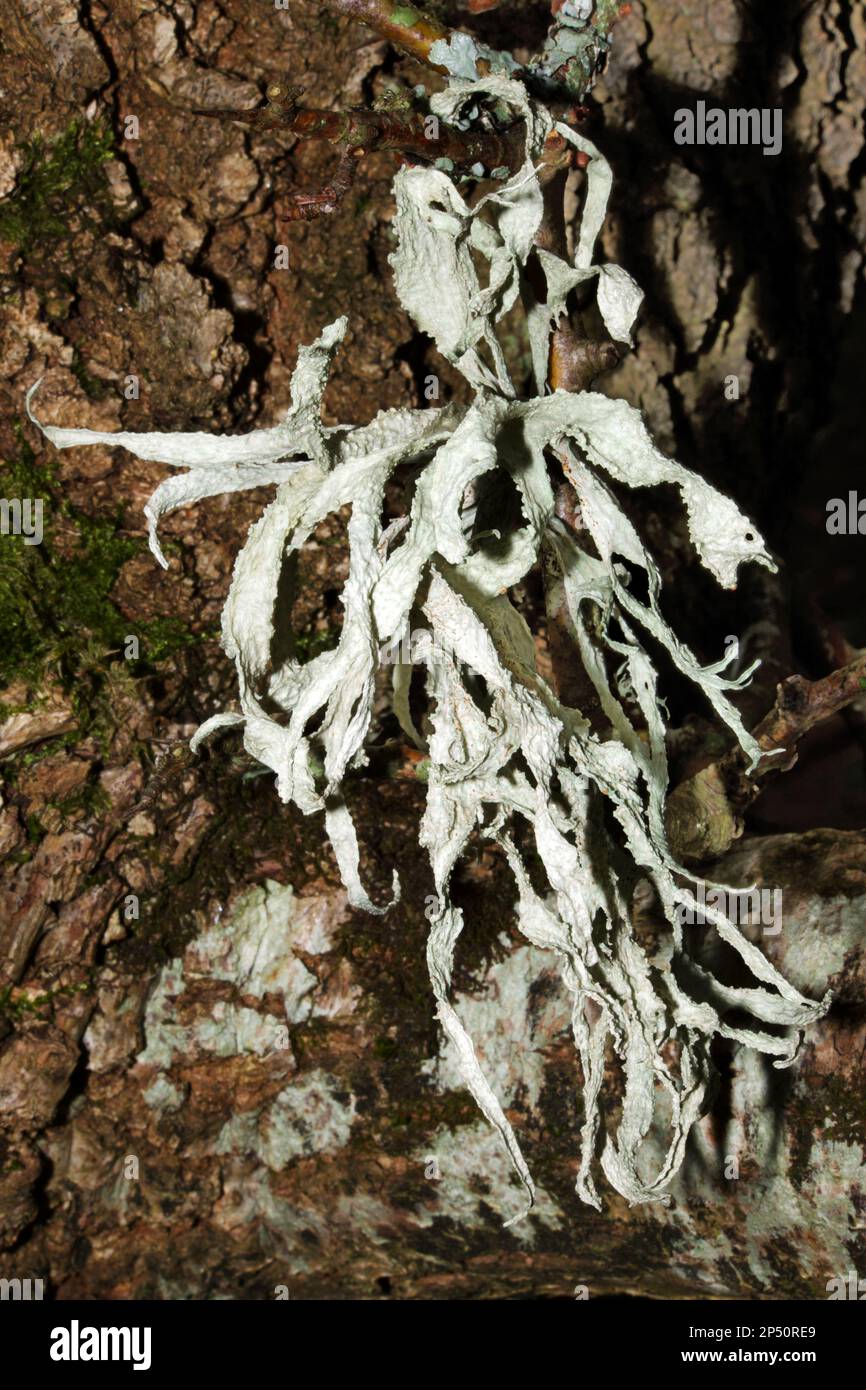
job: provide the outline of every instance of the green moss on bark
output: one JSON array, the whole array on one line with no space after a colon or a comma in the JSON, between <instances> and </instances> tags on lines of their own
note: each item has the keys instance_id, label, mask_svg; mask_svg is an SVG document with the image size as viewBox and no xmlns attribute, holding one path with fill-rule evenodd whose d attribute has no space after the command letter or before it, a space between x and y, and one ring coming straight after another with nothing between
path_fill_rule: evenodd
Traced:
<instances>
[{"instance_id":1,"label":"green moss on bark","mask_svg":"<svg viewBox=\"0 0 866 1390\"><path fill-rule=\"evenodd\" d=\"M74 119L55 141L47 141L38 134L24 148L24 162L14 191L0 206L0 240L9 241L25 254L40 246L47 246L68 234L70 214L86 208L101 214L107 211L108 199L103 165L113 157L114 135L103 123Z\"/></svg>"},{"instance_id":2,"label":"green moss on bark","mask_svg":"<svg viewBox=\"0 0 866 1390\"><path fill-rule=\"evenodd\" d=\"M196 639L176 618L166 617L135 624L121 614L112 598L112 590L123 565L143 549L143 541L123 534L120 517L92 517L78 513L60 493L53 468L38 462L19 427L19 452L0 462L0 496L42 501L44 533L41 544L26 544L24 536L6 535L0 538L0 628L5 636L0 654L0 684L19 678L38 684L48 667L78 701L83 697L82 675L103 667L113 657L121 657L124 640L130 634L138 636L150 667ZM60 548L55 533L58 519L74 529L76 539L71 549ZM130 670L143 663L129 662Z\"/></svg>"}]
</instances>

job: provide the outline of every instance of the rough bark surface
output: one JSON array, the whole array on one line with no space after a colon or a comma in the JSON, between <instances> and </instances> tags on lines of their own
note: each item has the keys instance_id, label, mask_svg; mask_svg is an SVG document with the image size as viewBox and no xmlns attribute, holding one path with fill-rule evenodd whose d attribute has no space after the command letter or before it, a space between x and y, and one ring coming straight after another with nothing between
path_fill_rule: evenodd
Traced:
<instances>
[{"instance_id":1,"label":"rough bark surface","mask_svg":"<svg viewBox=\"0 0 866 1390\"><path fill-rule=\"evenodd\" d=\"M288 186L322 187L337 166L329 148L192 116L193 107L250 105L264 84L288 78L316 108L399 104L429 74L361 27L294 0L287 9L244 0L11 0L0 40L0 491L45 499L44 546L0 536L2 621L0 881L0 1276L43 1277L58 1298L268 1298L281 1286L298 1298L548 1297L623 1292L660 1296L826 1297L827 1279L865 1268L866 845L862 699L806 736L797 767L774 780L732 832L725 789L708 778L674 835L708 877L783 889L782 930L755 936L799 990L837 999L789 1072L736 1049L718 1048L719 1093L673 1189L672 1206L631 1209L608 1189L602 1215L580 1205L573 1191L582 1105L567 1004L552 961L516 938L510 878L497 852L485 847L458 885L468 924L460 949L459 1004L544 1194L531 1219L504 1231L518 1199L497 1141L462 1090L433 1019L424 955L429 878L415 840L423 793L394 744L357 777L354 792L369 881L385 890L394 864L404 880L401 907L380 920L349 910L319 824L281 807L271 784L229 738L195 761L184 750L198 722L232 701L234 675L215 638L234 556L259 508L255 497L212 500L176 514L164 526L173 567L163 574L145 548L142 507L162 470L105 447L53 455L24 419L24 392L40 376L42 419L97 428L247 428L284 410L297 348L343 312L351 325L325 398L329 420L367 421L382 407L422 403L425 376L436 373L445 397L463 388L397 305L389 276L392 153L372 153L336 214L305 225L277 220ZM740 706L757 725L784 676L822 677L866 645L860 537L826 535L825 500L846 495L862 455L864 407L857 352L864 333L866 14L842 1L636 0L621 22L585 128L612 159L617 178L605 249L649 291L635 352L598 385L641 406L661 445L738 498L783 562L778 578L759 572L721 601L703 586L669 496L640 503L687 635L709 659L730 633L765 664ZM702 98L721 106L783 106L784 151L674 145L673 112ZM346 566L339 531L322 527L299 567L294 615L311 652L329 640ZM670 684L674 780L691 784L727 747L674 679ZM539 44L547 5L432 6L505 48ZM653 902L636 898L635 916L653 932Z\"/></svg>"}]
</instances>

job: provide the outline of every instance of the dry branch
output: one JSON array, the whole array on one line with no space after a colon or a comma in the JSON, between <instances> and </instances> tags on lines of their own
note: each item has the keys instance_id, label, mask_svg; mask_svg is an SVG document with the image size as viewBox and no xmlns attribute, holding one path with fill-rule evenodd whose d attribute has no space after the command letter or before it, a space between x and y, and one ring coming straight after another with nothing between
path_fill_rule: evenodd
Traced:
<instances>
[{"instance_id":1,"label":"dry branch","mask_svg":"<svg viewBox=\"0 0 866 1390\"><path fill-rule=\"evenodd\" d=\"M431 163L440 158L450 159L456 167L470 167L481 162L487 169L506 167L513 173L521 166L523 156L524 130L522 122L516 122L503 131L460 131L439 121L436 135L422 115L360 110L341 112L300 108L293 99L285 100L283 87L273 86L268 89L267 105L247 110L224 108L197 109L195 114L243 123L261 131L278 130L301 139L316 139L344 147L361 155L374 150L390 150L410 155Z\"/></svg>"},{"instance_id":2,"label":"dry branch","mask_svg":"<svg viewBox=\"0 0 866 1390\"><path fill-rule=\"evenodd\" d=\"M759 747L769 756L750 774L737 747L677 786L667 802L668 832L675 852L681 857L696 860L715 858L725 852L742 832L744 812L764 787L767 776L791 769L796 760L797 743L816 725L849 706L866 691L866 653L860 653L854 660L813 683L795 674L778 684L775 703L753 732Z\"/></svg>"},{"instance_id":3,"label":"dry branch","mask_svg":"<svg viewBox=\"0 0 866 1390\"><path fill-rule=\"evenodd\" d=\"M382 37L411 56L443 74L447 70L430 61L430 48L439 40L449 41L453 31L426 14L418 6L396 3L392 0L323 0L324 5L333 12L366 24Z\"/></svg>"}]
</instances>

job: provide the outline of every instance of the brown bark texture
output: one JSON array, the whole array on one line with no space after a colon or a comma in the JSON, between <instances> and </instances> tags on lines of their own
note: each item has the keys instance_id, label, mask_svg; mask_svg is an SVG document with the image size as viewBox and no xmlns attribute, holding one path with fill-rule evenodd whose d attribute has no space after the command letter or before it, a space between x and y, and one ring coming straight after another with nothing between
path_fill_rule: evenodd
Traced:
<instances>
[{"instance_id":1,"label":"brown bark texture","mask_svg":"<svg viewBox=\"0 0 866 1390\"><path fill-rule=\"evenodd\" d=\"M744 574L738 592L720 595L700 577L675 500L662 489L629 501L662 566L671 621L708 661L731 633L762 667L738 702L748 724L788 750L780 769L751 785L695 694L666 672L672 775L669 821L674 847L709 878L783 892L780 928L744 927L799 990L836 998L790 1070L726 1044L717 1047L718 1091L665 1206L631 1208L604 1183L604 1212L583 1207L573 1192L583 1105L567 1000L552 960L517 936L508 867L483 845L457 885L467 922L455 984L460 1008L541 1189L530 1219L504 1230L520 1199L503 1153L458 1078L435 1021L424 956L430 877L416 835L425 790L398 740L387 740L351 784L367 879L383 898L397 866L404 898L388 917L350 910L319 820L290 811L232 735L194 759L186 746L198 723L235 699L235 672L219 646L219 616L236 554L268 494L211 499L164 522L171 569L160 571L146 547L142 507L165 470L104 446L55 454L25 418L24 393L40 377L39 416L53 424L109 429L239 430L276 421L287 406L296 350L342 313L350 326L325 397L326 423L369 421L381 408L421 404L432 373L445 400L467 389L398 306L391 281L394 150L367 149L334 212L311 222L283 220L295 191L333 184L340 152L291 129L203 118L196 110L252 108L268 84L290 83L314 112L376 110L389 120L411 121L413 87L443 79L360 22L296 0L283 8L237 0L6 0L0 60L0 493L44 501L43 544L0 535L0 775L0 1277L41 1278L58 1299L274 1298L433 1299L643 1294L659 1297L825 1298L828 1279L866 1270L866 831L863 535L828 535L825 504L857 487L866 430L860 349L866 329L866 12L841 0L635 0L620 20L581 127L611 158L616 179L603 256L628 268L648 292L633 351L595 384L640 406L661 446L732 495L762 528L781 568ZM342 529L319 527L295 574L293 623L310 655L333 638L347 563ZM784 148L676 145L674 112L702 100L716 107L783 108ZM432 4L433 17L526 57L544 41L548 4ZM529 585L521 599L562 687L582 695L562 627ZM655 904L635 895L635 920L652 933ZM615 1115L620 1074L610 1067L607 1104Z\"/></svg>"}]
</instances>

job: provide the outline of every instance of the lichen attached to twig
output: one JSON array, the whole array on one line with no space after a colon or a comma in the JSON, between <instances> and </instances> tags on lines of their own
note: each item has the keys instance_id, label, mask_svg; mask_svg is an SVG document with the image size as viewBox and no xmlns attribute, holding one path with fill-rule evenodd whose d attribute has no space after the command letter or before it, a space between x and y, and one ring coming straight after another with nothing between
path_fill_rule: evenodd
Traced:
<instances>
[{"instance_id":1,"label":"lichen attached to twig","mask_svg":"<svg viewBox=\"0 0 866 1390\"><path fill-rule=\"evenodd\" d=\"M347 770L364 762L379 672L407 627L420 628L428 691L424 721L410 709L408 669L393 665L395 717L429 757L422 837L437 888L427 953L439 1019L456 1049L465 1082L506 1145L532 1204L534 1185L515 1136L451 1000L452 967L464 919L449 890L453 872L476 831L500 844L514 873L519 927L529 941L556 953L573 1002L573 1030L582 1065L585 1116L577 1191L596 1207L595 1157L610 1183L631 1202L659 1200L682 1162L689 1131L705 1109L715 1035L758 1049L786 1066L798 1052L799 1032L827 1007L802 997L720 911L704 906L704 917L739 959L745 984L713 978L690 952L680 909L697 905L665 836L665 723L646 635L696 684L755 766L762 754L728 696L750 677L725 678L726 658L703 668L670 628L660 609L660 572L611 489L671 484L678 489L697 556L722 586L733 587L742 562L774 566L755 527L728 498L656 449L637 410L592 391L549 390L550 343L575 288L592 291L611 339L627 345L642 295L627 272L594 257L611 185L611 170L599 151L564 124L554 129L586 162L586 192L573 261L535 244L545 211L538 171L555 122L517 77L455 75L431 105L443 122L488 132L503 110L523 122L522 164L508 180L470 207L445 170L407 167L396 176L394 280L403 306L474 389L471 405L382 412L369 426L325 428L319 411L329 366L347 327L340 318L299 354L290 409L281 424L240 437L116 433L40 427L58 448L94 443L121 444L140 457L187 469L162 482L147 507L153 551L164 564L155 529L161 516L206 496L275 484L276 492L238 556L223 619L223 645L237 667L241 708L216 714L196 734L195 747L222 728L239 727L247 750L276 774L279 797L323 819L353 905L385 912L400 897L396 872L391 905L374 905L360 881L358 841L343 791ZM338 646L301 664L276 641L283 568L325 518L348 507L349 574L342 596L344 619ZM595 734L580 709L565 705L537 671L534 640L509 593L542 558L558 584L574 644L608 723L604 735ZM527 318L536 392L519 399L498 334L503 317L524 291L530 256L539 264L547 294L530 296ZM652 955L636 937L629 912L636 878L651 879L670 931ZM521 522L492 533L479 525L479 501L505 479L520 498ZM403 525L382 530L384 491L398 467L415 464L414 490ZM553 459L575 490L591 549L554 513ZM621 1059L624 1085L619 1123L604 1125L602 1087L607 1047ZM537 862L531 878L517 827L528 825Z\"/></svg>"}]
</instances>

